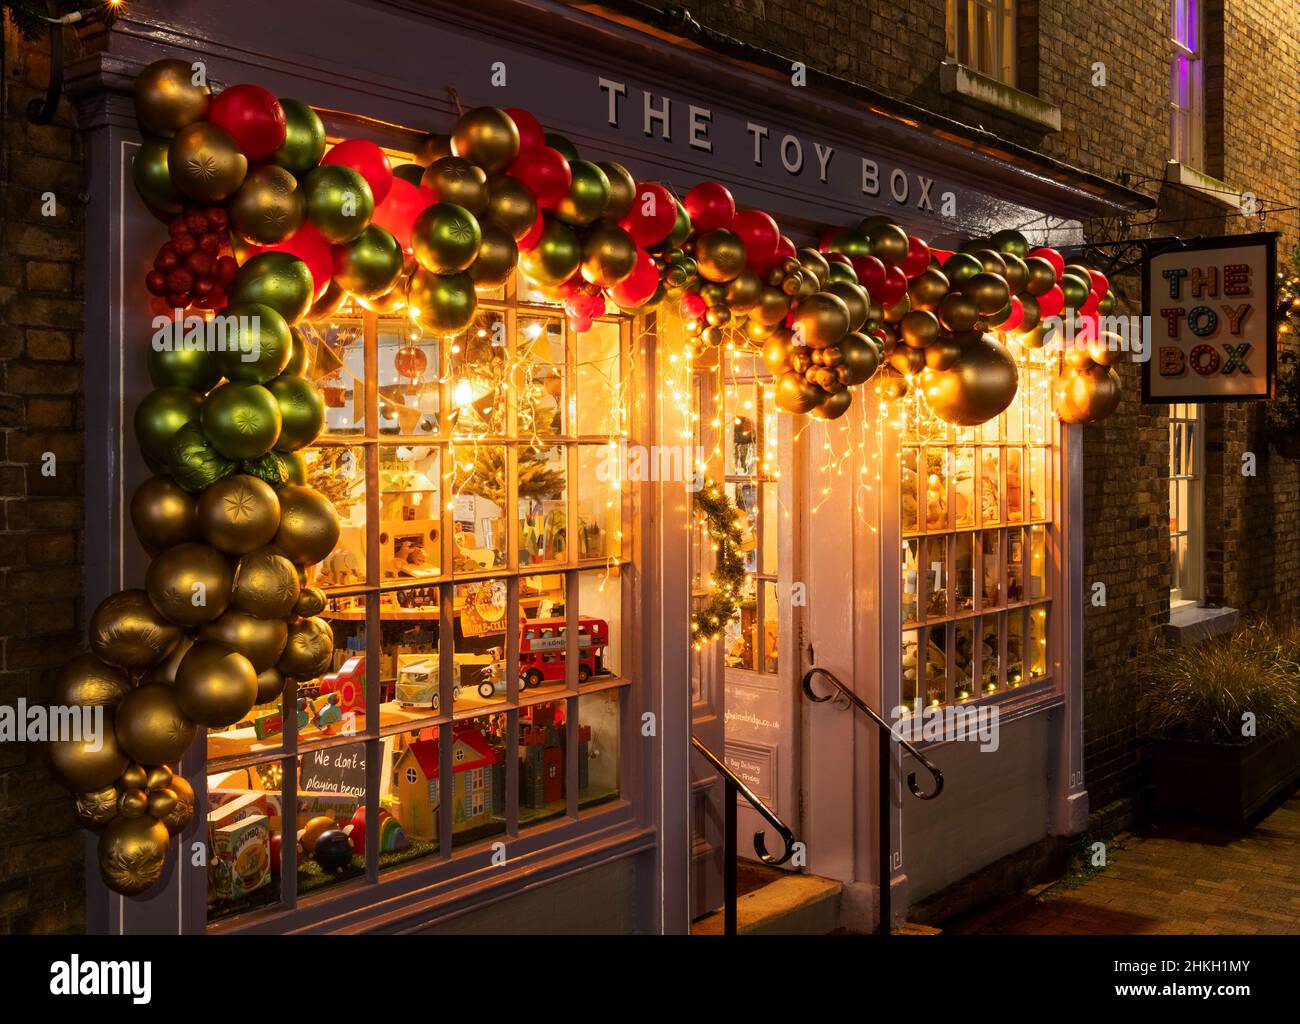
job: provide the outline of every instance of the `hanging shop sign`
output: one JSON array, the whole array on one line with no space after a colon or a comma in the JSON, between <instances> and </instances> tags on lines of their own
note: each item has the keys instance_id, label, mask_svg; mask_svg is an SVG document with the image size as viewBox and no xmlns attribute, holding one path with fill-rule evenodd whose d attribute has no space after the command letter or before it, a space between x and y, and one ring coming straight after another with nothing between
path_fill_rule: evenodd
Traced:
<instances>
[{"instance_id":1,"label":"hanging shop sign","mask_svg":"<svg viewBox=\"0 0 1300 1024\"><path fill-rule=\"evenodd\" d=\"M1143 369L1143 402L1151 403L1265 400L1272 397L1276 367L1276 232L1200 240L1173 251L1147 257L1143 262L1143 311L1152 332L1152 356Z\"/></svg>"}]
</instances>

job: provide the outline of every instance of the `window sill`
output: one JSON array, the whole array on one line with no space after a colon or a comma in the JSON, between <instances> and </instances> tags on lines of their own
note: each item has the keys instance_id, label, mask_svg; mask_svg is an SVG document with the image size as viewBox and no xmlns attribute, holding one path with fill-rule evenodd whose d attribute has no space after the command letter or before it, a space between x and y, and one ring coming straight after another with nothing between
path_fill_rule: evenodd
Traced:
<instances>
[{"instance_id":1,"label":"window sill","mask_svg":"<svg viewBox=\"0 0 1300 1024\"><path fill-rule=\"evenodd\" d=\"M1241 194L1225 183L1187 165L1172 160L1166 162L1164 180L1199 193L1209 199L1233 211L1239 210L1241 206Z\"/></svg>"},{"instance_id":2,"label":"window sill","mask_svg":"<svg viewBox=\"0 0 1300 1024\"><path fill-rule=\"evenodd\" d=\"M945 61L940 64L940 89L943 94L956 96L965 102L1043 132L1055 133L1061 131L1061 115L1059 107L1038 97L1003 83L956 62Z\"/></svg>"},{"instance_id":3,"label":"window sill","mask_svg":"<svg viewBox=\"0 0 1300 1024\"><path fill-rule=\"evenodd\" d=\"M1188 604L1171 609L1168 622L1164 626L1165 637L1172 645L1187 646L1231 632L1239 620L1238 609L1223 607L1201 607L1194 604Z\"/></svg>"}]
</instances>

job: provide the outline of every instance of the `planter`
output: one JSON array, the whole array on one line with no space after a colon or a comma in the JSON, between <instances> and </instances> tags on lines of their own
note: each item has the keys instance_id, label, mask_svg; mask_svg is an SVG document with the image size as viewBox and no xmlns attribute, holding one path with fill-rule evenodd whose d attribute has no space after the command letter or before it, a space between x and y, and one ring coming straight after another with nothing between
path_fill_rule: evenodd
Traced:
<instances>
[{"instance_id":1,"label":"planter","mask_svg":"<svg viewBox=\"0 0 1300 1024\"><path fill-rule=\"evenodd\" d=\"M1270 434L1270 440L1277 453L1287 459L1300 460L1300 430L1273 430Z\"/></svg>"},{"instance_id":2,"label":"planter","mask_svg":"<svg viewBox=\"0 0 1300 1024\"><path fill-rule=\"evenodd\" d=\"M1244 830L1254 826L1255 816L1280 794L1292 788L1300 777L1300 732L1292 731L1267 739L1256 738L1239 744L1220 744L1164 739L1154 741L1151 748L1156 814L1165 817L1193 819Z\"/></svg>"}]
</instances>

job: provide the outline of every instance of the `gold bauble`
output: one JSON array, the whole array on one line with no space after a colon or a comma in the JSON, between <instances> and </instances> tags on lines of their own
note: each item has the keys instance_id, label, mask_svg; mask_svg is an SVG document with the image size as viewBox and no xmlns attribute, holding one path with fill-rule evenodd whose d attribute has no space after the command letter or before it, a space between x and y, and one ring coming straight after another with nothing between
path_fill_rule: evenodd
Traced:
<instances>
[{"instance_id":1,"label":"gold bauble","mask_svg":"<svg viewBox=\"0 0 1300 1024\"><path fill-rule=\"evenodd\" d=\"M130 505L130 514L138 539L148 553L154 555L168 547L198 539L198 529L195 520L196 499L168 477L156 476L144 481L136 490Z\"/></svg>"},{"instance_id":2,"label":"gold bauble","mask_svg":"<svg viewBox=\"0 0 1300 1024\"><path fill-rule=\"evenodd\" d=\"M317 490L305 485L292 485L280 488L279 495L281 511L279 528L273 539L274 546L282 551L297 565L304 566L321 561L331 553L338 541L340 529L337 514L331 502Z\"/></svg>"},{"instance_id":3,"label":"gold bauble","mask_svg":"<svg viewBox=\"0 0 1300 1024\"><path fill-rule=\"evenodd\" d=\"M199 122L179 129L168 150L168 165L173 183L179 191L190 198L204 202L217 202L234 195L246 177L248 162L234 138L220 126L206 122Z\"/></svg>"},{"instance_id":4,"label":"gold bauble","mask_svg":"<svg viewBox=\"0 0 1300 1024\"><path fill-rule=\"evenodd\" d=\"M144 68L136 78L133 89L136 116L141 126L149 133L169 138L182 128L207 119L212 100L211 92L205 77L199 76L202 85L195 85L197 71L191 62L175 59L158 60Z\"/></svg>"},{"instance_id":5,"label":"gold bauble","mask_svg":"<svg viewBox=\"0 0 1300 1024\"><path fill-rule=\"evenodd\" d=\"M489 178L489 199L484 219L508 231L517 243L534 228L537 217L537 207L535 199L527 187L515 179L504 175Z\"/></svg>"},{"instance_id":6,"label":"gold bauble","mask_svg":"<svg viewBox=\"0 0 1300 1024\"><path fill-rule=\"evenodd\" d=\"M89 707L99 706L114 707L131 689L131 681L125 673L103 662L93 654L85 653L76 656L62 668L51 690L50 703L54 705Z\"/></svg>"},{"instance_id":7,"label":"gold bauble","mask_svg":"<svg viewBox=\"0 0 1300 1024\"><path fill-rule=\"evenodd\" d=\"M276 667L270 667L260 672L257 677L258 692L255 702L259 705L267 704L278 699L284 691L285 681L283 674Z\"/></svg>"},{"instance_id":8,"label":"gold bauble","mask_svg":"<svg viewBox=\"0 0 1300 1024\"><path fill-rule=\"evenodd\" d=\"M1112 366L1120 362L1124 356L1127 344L1121 336L1113 332L1103 332L1100 336L1089 341L1086 347L1091 360L1095 363L1105 366Z\"/></svg>"},{"instance_id":9,"label":"gold bauble","mask_svg":"<svg viewBox=\"0 0 1300 1024\"><path fill-rule=\"evenodd\" d=\"M942 371L949 370L956 363L963 347L951 337L941 337L925 349L925 363L928 368L935 371Z\"/></svg>"},{"instance_id":10,"label":"gold bauble","mask_svg":"<svg viewBox=\"0 0 1300 1024\"><path fill-rule=\"evenodd\" d=\"M273 666L278 662L286 644L289 626L282 618L269 619L257 618L247 613L230 609L214 621L202 627L200 634L201 639L224 644L244 655L252 664L257 674Z\"/></svg>"},{"instance_id":11,"label":"gold bauble","mask_svg":"<svg viewBox=\"0 0 1300 1024\"><path fill-rule=\"evenodd\" d=\"M258 245L269 245L283 241L295 233L304 221L306 210L306 199L295 177L286 169L270 164L265 164L252 168L229 204L233 232L246 241Z\"/></svg>"},{"instance_id":12,"label":"gold bauble","mask_svg":"<svg viewBox=\"0 0 1300 1024\"><path fill-rule=\"evenodd\" d=\"M775 331L764 340L762 348L762 358L768 370L774 377L778 377L792 369L791 361L792 349L790 338L790 331Z\"/></svg>"},{"instance_id":13,"label":"gold bauble","mask_svg":"<svg viewBox=\"0 0 1300 1024\"><path fill-rule=\"evenodd\" d=\"M837 419L845 414L851 405L852 401L851 393L847 388L828 395L820 404L809 411L809 415L815 418L825 420L832 420Z\"/></svg>"},{"instance_id":14,"label":"gold bauble","mask_svg":"<svg viewBox=\"0 0 1300 1024\"><path fill-rule=\"evenodd\" d=\"M450 145L450 137L442 134L428 134L418 142L414 154L415 162L423 167L427 167L437 160L452 155Z\"/></svg>"},{"instance_id":15,"label":"gold bauble","mask_svg":"<svg viewBox=\"0 0 1300 1024\"><path fill-rule=\"evenodd\" d=\"M115 730L119 745L128 756L143 764L162 764L178 760L195 737L196 727L181 711L174 688L163 683L150 683L134 689L118 706L115 716Z\"/></svg>"},{"instance_id":16,"label":"gold bauble","mask_svg":"<svg viewBox=\"0 0 1300 1024\"><path fill-rule=\"evenodd\" d=\"M147 672L142 679L142 683L160 682L166 685L174 685L175 675L180 662L193 644L193 639L188 635L183 635L181 639L169 653L166 658Z\"/></svg>"},{"instance_id":17,"label":"gold bauble","mask_svg":"<svg viewBox=\"0 0 1300 1024\"><path fill-rule=\"evenodd\" d=\"M118 792L116 786L111 785L89 792L76 794L75 809L78 818L84 827L97 828L105 825L118 815Z\"/></svg>"},{"instance_id":18,"label":"gold bauble","mask_svg":"<svg viewBox=\"0 0 1300 1024\"><path fill-rule=\"evenodd\" d=\"M242 555L267 545L278 529L280 514L279 501L273 488L262 479L248 474L236 474L214 484L204 491L197 504L196 519L199 531L208 544L227 555Z\"/></svg>"},{"instance_id":19,"label":"gold bauble","mask_svg":"<svg viewBox=\"0 0 1300 1024\"><path fill-rule=\"evenodd\" d=\"M117 741L114 730L114 710L106 707L104 713L102 734L77 740L63 740L50 742L47 746L52 770L60 782L75 793L96 791L113 784L130 763Z\"/></svg>"},{"instance_id":20,"label":"gold bauble","mask_svg":"<svg viewBox=\"0 0 1300 1024\"><path fill-rule=\"evenodd\" d=\"M983 272L974 275L961 283L961 293L973 302L981 315L989 316L998 312L1006 306L1010 298L1010 292L1006 280L998 274Z\"/></svg>"},{"instance_id":21,"label":"gold bauble","mask_svg":"<svg viewBox=\"0 0 1300 1024\"><path fill-rule=\"evenodd\" d=\"M849 308L843 299L831 292L816 292L801 301L795 310L792 330L796 346L802 344L813 349L820 349L837 344L849 331L851 316Z\"/></svg>"},{"instance_id":22,"label":"gold bauble","mask_svg":"<svg viewBox=\"0 0 1300 1024\"><path fill-rule=\"evenodd\" d=\"M825 291L838 297L844 302L849 311L849 332L861 330L869 316L870 302L866 290L860 285L847 281L833 281L825 286Z\"/></svg>"},{"instance_id":23,"label":"gold bauble","mask_svg":"<svg viewBox=\"0 0 1300 1024\"><path fill-rule=\"evenodd\" d=\"M118 804L118 812L121 817L129 819L139 818L145 814L147 809L147 800L148 794L143 789L135 789L122 792L119 797Z\"/></svg>"},{"instance_id":24,"label":"gold bauble","mask_svg":"<svg viewBox=\"0 0 1300 1024\"><path fill-rule=\"evenodd\" d=\"M293 611L300 598L301 591L296 569L291 561L272 547L253 551L241 558L235 573L231 602L231 608L265 619L283 618Z\"/></svg>"},{"instance_id":25,"label":"gold bauble","mask_svg":"<svg viewBox=\"0 0 1300 1024\"><path fill-rule=\"evenodd\" d=\"M421 185L433 192L436 202L448 202L468 210L477 217L487 209L490 195L486 174L483 169L463 157L449 157L438 160L428 166L422 175Z\"/></svg>"},{"instance_id":26,"label":"gold bauble","mask_svg":"<svg viewBox=\"0 0 1300 1024\"><path fill-rule=\"evenodd\" d=\"M939 269L929 268L909 283L908 292L912 309L935 311L944 297L949 292L950 284L946 276Z\"/></svg>"},{"instance_id":27,"label":"gold bauble","mask_svg":"<svg viewBox=\"0 0 1300 1024\"><path fill-rule=\"evenodd\" d=\"M179 775L174 775L166 787L176 796L177 803L173 810L164 817L162 821L172 835L180 833L189 823L193 815L195 796L193 789L185 778Z\"/></svg>"},{"instance_id":28,"label":"gold bauble","mask_svg":"<svg viewBox=\"0 0 1300 1024\"><path fill-rule=\"evenodd\" d=\"M845 384L856 385L864 383L874 375L880 366L880 352L874 340L859 333L850 333L840 342L839 349L842 358L840 378Z\"/></svg>"},{"instance_id":29,"label":"gold bauble","mask_svg":"<svg viewBox=\"0 0 1300 1024\"><path fill-rule=\"evenodd\" d=\"M325 593L317 587L303 587L301 591L297 602L292 609L294 615L301 617L309 617L318 615L325 609L327 601Z\"/></svg>"},{"instance_id":30,"label":"gold bauble","mask_svg":"<svg viewBox=\"0 0 1300 1024\"><path fill-rule=\"evenodd\" d=\"M170 621L182 626L193 627L212 621L225 611L230 601L233 574L229 562L221 552L205 544L187 543L168 549L154 559L146 573L146 588L150 600L156 609Z\"/></svg>"},{"instance_id":31,"label":"gold bauble","mask_svg":"<svg viewBox=\"0 0 1300 1024\"><path fill-rule=\"evenodd\" d=\"M894 324L899 323L906 314L911 311L910 297L905 293L897 303L883 310L882 318L884 322Z\"/></svg>"},{"instance_id":32,"label":"gold bauble","mask_svg":"<svg viewBox=\"0 0 1300 1024\"><path fill-rule=\"evenodd\" d=\"M451 136L451 149L454 154L476 164L489 174L501 173L519 153L520 143L518 128L508 114L496 107L481 107L465 112L455 123Z\"/></svg>"},{"instance_id":33,"label":"gold bauble","mask_svg":"<svg viewBox=\"0 0 1300 1024\"><path fill-rule=\"evenodd\" d=\"M825 397L825 393L815 385L806 380L802 374L791 371L783 374L778 380L775 400L778 407L787 413L798 414L806 413L821 404Z\"/></svg>"},{"instance_id":34,"label":"gold bauble","mask_svg":"<svg viewBox=\"0 0 1300 1024\"><path fill-rule=\"evenodd\" d=\"M253 708L257 692L257 675L250 661L243 655L223 644L199 640L191 648L179 666L174 687L182 710L191 719L206 726L217 728L235 725Z\"/></svg>"},{"instance_id":35,"label":"gold bauble","mask_svg":"<svg viewBox=\"0 0 1300 1024\"><path fill-rule=\"evenodd\" d=\"M117 817L107 825L99 841L98 860L103 881L114 891L126 895L139 895L154 885L161 878L170 842L170 834L164 824L147 815L134 818Z\"/></svg>"},{"instance_id":36,"label":"gold bauble","mask_svg":"<svg viewBox=\"0 0 1300 1024\"><path fill-rule=\"evenodd\" d=\"M1122 391L1121 382L1117 372L1113 368L1093 363L1081 370L1065 370L1055 384L1055 410L1060 419L1068 423L1093 423L1104 419L1113 413L1120 402Z\"/></svg>"},{"instance_id":37,"label":"gold bauble","mask_svg":"<svg viewBox=\"0 0 1300 1024\"><path fill-rule=\"evenodd\" d=\"M119 792L123 792L135 789L145 789L148 785L148 771L142 764L131 762L122 772L117 780L116 785Z\"/></svg>"},{"instance_id":38,"label":"gold bauble","mask_svg":"<svg viewBox=\"0 0 1300 1024\"><path fill-rule=\"evenodd\" d=\"M334 647L333 629L319 616L299 620L289 627L288 638L284 651L276 667L287 677L302 680L315 678L327 670L332 662Z\"/></svg>"},{"instance_id":39,"label":"gold bauble","mask_svg":"<svg viewBox=\"0 0 1300 1024\"><path fill-rule=\"evenodd\" d=\"M729 282L736 278L746 267L746 250L743 240L735 233L725 228L718 228L698 236L695 245L695 256L699 275L710 282Z\"/></svg>"},{"instance_id":40,"label":"gold bauble","mask_svg":"<svg viewBox=\"0 0 1300 1024\"><path fill-rule=\"evenodd\" d=\"M747 268L727 284L726 304L737 317L747 315L760 301L763 291L762 279L752 270Z\"/></svg>"},{"instance_id":41,"label":"gold bauble","mask_svg":"<svg viewBox=\"0 0 1300 1024\"><path fill-rule=\"evenodd\" d=\"M877 378L877 392L884 401L898 401L907 395L910 389L910 381L891 366L885 366Z\"/></svg>"},{"instance_id":42,"label":"gold bauble","mask_svg":"<svg viewBox=\"0 0 1300 1024\"><path fill-rule=\"evenodd\" d=\"M802 269L814 275L820 288L826 290L830 274L830 267L825 257L818 250L805 247L797 250L796 257Z\"/></svg>"},{"instance_id":43,"label":"gold bauble","mask_svg":"<svg viewBox=\"0 0 1300 1024\"><path fill-rule=\"evenodd\" d=\"M937 314L945 329L954 333L958 333L972 330L980 315L978 308L972 299L962 293L950 293L939 302Z\"/></svg>"},{"instance_id":44,"label":"gold bauble","mask_svg":"<svg viewBox=\"0 0 1300 1024\"><path fill-rule=\"evenodd\" d=\"M923 350L903 345L894 348L886 357L888 364L905 377L917 375L925 368L925 355Z\"/></svg>"},{"instance_id":45,"label":"gold bauble","mask_svg":"<svg viewBox=\"0 0 1300 1024\"><path fill-rule=\"evenodd\" d=\"M764 326L774 326L784 321L790 310L790 298L778 288L770 287L764 287L757 305L750 310L749 315L750 320Z\"/></svg>"},{"instance_id":46,"label":"gold bauble","mask_svg":"<svg viewBox=\"0 0 1300 1024\"><path fill-rule=\"evenodd\" d=\"M147 793L146 811L151 817L165 822L168 816L175 811L179 802L175 793L166 787L161 787Z\"/></svg>"},{"instance_id":47,"label":"gold bauble","mask_svg":"<svg viewBox=\"0 0 1300 1024\"><path fill-rule=\"evenodd\" d=\"M921 310L911 310L903 317L899 325L900 338L908 346L918 349L923 349L935 343L940 336L941 328L938 320L932 312Z\"/></svg>"},{"instance_id":48,"label":"gold bauble","mask_svg":"<svg viewBox=\"0 0 1300 1024\"><path fill-rule=\"evenodd\" d=\"M977 341L964 345L955 363L945 372L927 371L923 384L929 405L943 421L957 426L975 426L991 420L1010 405L1016 394L1018 375L1015 361L1005 347L991 335L986 335Z\"/></svg>"},{"instance_id":49,"label":"gold bauble","mask_svg":"<svg viewBox=\"0 0 1300 1024\"><path fill-rule=\"evenodd\" d=\"M128 670L146 669L162 660L175 646L181 638L181 630L162 616L153 606L145 590L126 590L110 596L101 603L92 615L89 631L89 642L94 653L105 663Z\"/></svg>"},{"instance_id":50,"label":"gold bauble","mask_svg":"<svg viewBox=\"0 0 1300 1024\"><path fill-rule=\"evenodd\" d=\"M157 764L146 769L145 789L152 790L169 786L174 774L166 764Z\"/></svg>"}]
</instances>

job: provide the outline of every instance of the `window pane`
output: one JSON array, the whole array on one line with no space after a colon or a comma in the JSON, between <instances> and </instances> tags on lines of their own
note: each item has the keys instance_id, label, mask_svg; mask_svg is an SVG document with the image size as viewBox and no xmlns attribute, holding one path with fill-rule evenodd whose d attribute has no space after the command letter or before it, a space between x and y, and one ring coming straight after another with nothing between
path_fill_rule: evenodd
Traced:
<instances>
[{"instance_id":1,"label":"window pane","mask_svg":"<svg viewBox=\"0 0 1300 1024\"><path fill-rule=\"evenodd\" d=\"M520 712L519 776L520 780L519 817L521 828L527 828L564 815L566 811L566 754L567 734L565 701L555 701L523 708Z\"/></svg>"},{"instance_id":2,"label":"window pane","mask_svg":"<svg viewBox=\"0 0 1300 1024\"><path fill-rule=\"evenodd\" d=\"M459 436L504 435L508 386L507 375L508 350L504 315L498 311L480 307L472 326L452 342L450 350L449 382L451 387L451 411L455 418L454 433Z\"/></svg>"},{"instance_id":3,"label":"window pane","mask_svg":"<svg viewBox=\"0 0 1300 1024\"><path fill-rule=\"evenodd\" d=\"M1010 686L1018 686L1022 680L1024 625L1024 612L1020 609L1007 613L1006 623L1007 635L1007 681Z\"/></svg>"},{"instance_id":4,"label":"window pane","mask_svg":"<svg viewBox=\"0 0 1300 1024\"><path fill-rule=\"evenodd\" d=\"M520 438L527 441L566 434L567 430L566 360L563 318L520 313L519 320L515 400L517 404L517 430Z\"/></svg>"},{"instance_id":5,"label":"window pane","mask_svg":"<svg viewBox=\"0 0 1300 1024\"><path fill-rule=\"evenodd\" d=\"M313 350L310 374L320 388L325 406L325 435L354 435L365 433L364 345L362 321L352 318L341 318L302 324L300 331Z\"/></svg>"},{"instance_id":6,"label":"window pane","mask_svg":"<svg viewBox=\"0 0 1300 1024\"><path fill-rule=\"evenodd\" d=\"M431 579L440 573L442 552L441 449L431 445L381 446L379 473L381 493L380 520L380 571L382 579Z\"/></svg>"},{"instance_id":7,"label":"window pane","mask_svg":"<svg viewBox=\"0 0 1300 1024\"><path fill-rule=\"evenodd\" d=\"M568 561L568 457L568 448L561 446L542 448L522 446L518 448L518 508L519 560L521 566Z\"/></svg>"},{"instance_id":8,"label":"window pane","mask_svg":"<svg viewBox=\"0 0 1300 1024\"><path fill-rule=\"evenodd\" d=\"M436 814L439 798L437 783L438 760L436 756L438 728L428 727L421 730L389 736L381 740L382 762L380 806L378 818L380 864L382 869L435 853L440 848Z\"/></svg>"},{"instance_id":9,"label":"window pane","mask_svg":"<svg viewBox=\"0 0 1300 1024\"><path fill-rule=\"evenodd\" d=\"M622 326L616 322L594 321L590 330L576 335L575 399L574 408L577 435L615 435L624 433L622 384L620 359Z\"/></svg>"},{"instance_id":10,"label":"window pane","mask_svg":"<svg viewBox=\"0 0 1300 1024\"><path fill-rule=\"evenodd\" d=\"M918 609L920 540L914 538L903 541L902 569L902 622L907 623L916 622Z\"/></svg>"},{"instance_id":11,"label":"window pane","mask_svg":"<svg viewBox=\"0 0 1300 1024\"><path fill-rule=\"evenodd\" d=\"M453 540L453 572L463 575L505 566L507 557L506 512L508 489L506 448L502 446L467 444L462 443L451 449L448 456L453 462L451 469L451 496L454 531ZM531 474L537 471L537 455L520 457ZM546 485L548 478L532 476L529 486Z\"/></svg>"},{"instance_id":12,"label":"window pane","mask_svg":"<svg viewBox=\"0 0 1300 1024\"><path fill-rule=\"evenodd\" d=\"M763 581L761 586L762 598L762 629L763 671L769 673L778 672L779 631L778 586L775 581Z\"/></svg>"},{"instance_id":13,"label":"window pane","mask_svg":"<svg viewBox=\"0 0 1300 1024\"><path fill-rule=\"evenodd\" d=\"M312 569L314 584L322 588L351 587L366 584L366 510L365 449L358 446L315 445L303 451L307 484L319 491L333 503L341 526L339 539L334 551Z\"/></svg>"},{"instance_id":14,"label":"window pane","mask_svg":"<svg viewBox=\"0 0 1300 1024\"><path fill-rule=\"evenodd\" d=\"M919 630L908 630L903 632L901 649L902 684L901 691L903 703L909 706L915 705L918 694L918 654Z\"/></svg>"},{"instance_id":15,"label":"window pane","mask_svg":"<svg viewBox=\"0 0 1300 1024\"><path fill-rule=\"evenodd\" d=\"M619 797L619 765L621 716L620 711L625 689L619 688L584 695L579 698L579 785L580 807L588 808Z\"/></svg>"},{"instance_id":16,"label":"window pane","mask_svg":"<svg viewBox=\"0 0 1300 1024\"><path fill-rule=\"evenodd\" d=\"M1029 669L1031 678L1037 679L1045 675L1047 670L1047 624L1048 608L1044 604L1030 609L1030 630Z\"/></svg>"},{"instance_id":17,"label":"window pane","mask_svg":"<svg viewBox=\"0 0 1300 1024\"><path fill-rule=\"evenodd\" d=\"M213 921L234 914L276 903L281 897L279 850L280 844L282 792L282 761L274 761L254 766L209 774L207 778L207 823L206 836L208 921Z\"/></svg>"},{"instance_id":18,"label":"window pane","mask_svg":"<svg viewBox=\"0 0 1300 1024\"><path fill-rule=\"evenodd\" d=\"M439 683L439 642L440 588L434 584L384 592L381 601L381 656L379 675L381 692L380 725L384 727L427 720L442 713Z\"/></svg>"},{"instance_id":19,"label":"window pane","mask_svg":"<svg viewBox=\"0 0 1300 1024\"><path fill-rule=\"evenodd\" d=\"M565 602L566 586L565 577L561 572L520 578L520 603L524 621L521 625L520 646L520 673L522 682L531 697L535 690L563 690L567 680L567 624Z\"/></svg>"},{"instance_id":20,"label":"window pane","mask_svg":"<svg viewBox=\"0 0 1300 1024\"><path fill-rule=\"evenodd\" d=\"M900 484L902 503L902 530L905 535L919 532L921 520L920 505L922 491L918 475L918 449L911 447L903 448L901 460Z\"/></svg>"},{"instance_id":21,"label":"window pane","mask_svg":"<svg viewBox=\"0 0 1300 1024\"><path fill-rule=\"evenodd\" d=\"M470 845L504 833L506 828L506 803L505 796L507 718L506 714L493 714L455 723L450 730L442 729L442 736L451 733L451 806L452 837L453 848ZM434 754L441 753L435 746Z\"/></svg>"},{"instance_id":22,"label":"window pane","mask_svg":"<svg viewBox=\"0 0 1300 1024\"><path fill-rule=\"evenodd\" d=\"M507 582L501 579L473 582L455 586L455 614L453 676L455 713L459 713L506 701L509 697L506 658L506 630L511 628L507 616Z\"/></svg>"},{"instance_id":23,"label":"window pane","mask_svg":"<svg viewBox=\"0 0 1300 1024\"><path fill-rule=\"evenodd\" d=\"M981 671L984 692L989 693L996 692L1001 682L1001 662L999 626L1004 616L998 614L982 616Z\"/></svg>"},{"instance_id":24,"label":"window pane","mask_svg":"<svg viewBox=\"0 0 1300 1024\"><path fill-rule=\"evenodd\" d=\"M961 447L954 450L955 494L954 524L958 529L975 525L975 461L974 449L970 447Z\"/></svg>"},{"instance_id":25,"label":"window pane","mask_svg":"<svg viewBox=\"0 0 1300 1024\"><path fill-rule=\"evenodd\" d=\"M960 614L974 610L974 537L970 532L955 535L954 542L956 612Z\"/></svg>"},{"instance_id":26,"label":"window pane","mask_svg":"<svg viewBox=\"0 0 1300 1024\"><path fill-rule=\"evenodd\" d=\"M974 620L968 619L957 622L955 626L955 639L953 656L955 673L954 678L955 695L958 700L964 699L977 692L975 677L974 646Z\"/></svg>"},{"instance_id":27,"label":"window pane","mask_svg":"<svg viewBox=\"0 0 1300 1024\"><path fill-rule=\"evenodd\" d=\"M925 630L927 649L925 670L927 702L932 705L944 703L948 700L946 674L947 657L946 640L946 626L938 625Z\"/></svg>"},{"instance_id":28,"label":"window pane","mask_svg":"<svg viewBox=\"0 0 1300 1024\"><path fill-rule=\"evenodd\" d=\"M996 531L987 531L982 536L982 576L983 580L982 601L984 607L996 606L1001 603L1001 595L1000 534Z\"/></svg>"},{"instance_id":29,"label":"window pane","mask_svg":"<svg viewBox=\"0 0 1300 1024\"><path fill-rule=\"evenodd\" d=\"M926 563L927 618L937 618L949 614L949 593L947 573L947 537L930 537L925 541Z\"/></svg>"},{"instance_id":30,"label":"window pane","mask_svg":"<svg viewBox=\"0 0 1300 1024\"><path fill-rule=\"evenodd\" d=\"M947 507L948 503L948 449L938 448L927 448L926 452L927 468L926 491L926 513L925 517L926 529L931 531L947 529L948 525Z\"/></svg>"},{"instance_id":31,"label":"window pane","mask_svg":"<svg viewBox=\"0 0 1300 1024\"><path fill-rule=\"evenodd\" d=\"M726 408L724 424L724 446L727 476L755 476L758 465L758 421L757 388L753 383L728 383L724 388Z\"/></svg>"},{"instance_id":32,"label":"window pane","mask_svg":"<svg viewBox=\"0 0 1300 1024\"><path fill-rule=\"evenodd\" d=\"M604 445L577 445L577 496L578 533L575 539L578 560L616 558L621 555L622 542L623 482L620 477L620 450L615 443Z\"/></svg>"},{"instance_id":33,"label":"window pane","mask_svg":"<svg viewBox=\"0 0 1300 1024\"><path fill-rule=\"evenodd\" d=\"M424 436L438 433L441 394L440 339L426 337L420 327L407 320L381 319L378 325L378 368L380 404L379 430L380 434L400 434L404 436Z\"/></svg>"},{"instance_id":34,"label":"window pane","mask_svg":"<svg viewBox=\"0 0 1300 1024\"><path fill-rule=\"evenodd\" d=\"M763 502L761 515L763 555L762 560L762 573L774 576L779 573L779 544L781 536L781 523L779 493L779 485L775 482L766 482L761 485Z\"/></svg>"},{"instance_id":35,"label":"window pane","mask_svg":"<svg viewBox=\"0 0 1300 1024\"><path fill-rule=\"evenodd\" d=\"M1024 580L1023 561L1024 555L1023 534L1020 529L1008 530L1007 537L1006 568L1007 577L1007 602L1012 603L1024 600Z\"/></svg>"},{"instance_id":36,"label":"window pane","mask_svg":"<svg viewBox=\"0 0 1300 1024\"><path fill-rule=\"evenodd\" d=\"M591 681L599 682L623 674L622 622L623 588L627 580L619 568L615 566L607 570L585 571L578 574L580 625L580 683L584 672Z\"/></svg>"},{"instance_id":37,"label":"window pane","mask_svg":"<svg viewBox=\"0 0 1300 1024\"><path fill-rule=\"evenodd\" d=\"M299 772L297 791L296 833L299 853L297 879L299 896L306 896L321 889L362 875L365 869L364 844L354 847L350 827L355 820L364 820L365 790L365 743L357 741L313 750L298 758Z\"/></svg>"}]
</instances>

